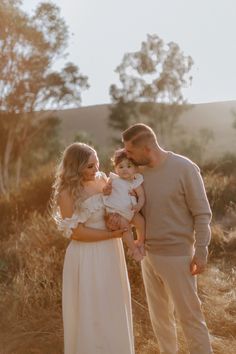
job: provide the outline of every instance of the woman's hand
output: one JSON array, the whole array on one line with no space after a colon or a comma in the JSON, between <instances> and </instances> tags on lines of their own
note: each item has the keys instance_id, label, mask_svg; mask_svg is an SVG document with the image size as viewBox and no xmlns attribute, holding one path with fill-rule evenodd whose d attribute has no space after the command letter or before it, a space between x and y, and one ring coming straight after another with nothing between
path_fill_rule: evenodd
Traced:
<instances>
[{"instance_id":1,"label":"woman's hand","mask_svg":"<svg viewBox=\"0 0 236 354\"><path fill-rule=\"evenodd\" d=\"M110 231L111 235L111 238L121 238L125 235L123 234L128 231L128 228L122 228L124 229L119 229L114 231Z\"/></svg>"}]
</instances>

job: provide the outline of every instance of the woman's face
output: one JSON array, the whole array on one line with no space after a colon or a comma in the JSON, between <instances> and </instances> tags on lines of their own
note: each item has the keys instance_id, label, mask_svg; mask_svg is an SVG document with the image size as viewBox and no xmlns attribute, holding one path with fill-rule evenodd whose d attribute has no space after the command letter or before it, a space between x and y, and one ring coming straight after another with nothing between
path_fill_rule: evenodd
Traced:
<instances>
[{"instance_id":1,"label":"woman's face","mask_svg":"<svg viewBox=\"0 0 236 354\"><path fill-rule=\"evenodd\" d=\"M97 172L99 169L99 161L96 153L94 152L92 152L88 160L87 164L83 170L82 173L82 177L84 182L93 181Z\"/></svg>"}]
</instances>

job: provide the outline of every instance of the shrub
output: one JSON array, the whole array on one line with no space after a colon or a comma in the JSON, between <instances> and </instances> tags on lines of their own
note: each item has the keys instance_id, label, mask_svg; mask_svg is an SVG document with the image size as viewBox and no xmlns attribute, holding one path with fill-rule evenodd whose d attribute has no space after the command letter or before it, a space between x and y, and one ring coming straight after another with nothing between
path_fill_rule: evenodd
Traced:
<instances>
[{"instance_id":1,"label":"shrub","mask_svg":"<svg viewBox=\"0 0 236 354\"><path fill-rule=\"evenodd\" d=\"M204 171L209 173L209 172L226 176L235 175L236 173L236 154L231 153L227 153L218 159L207 163L202 166L202 168Z\"/></svg>"},{"instance_id":2,"label":"shrub","mask_svg":"<svg viewBox=\"0 0 236 354\"><path fill-rule=\"evenodd\" d=\"M9 199L0 196L0 215L1 235L1 239L5 238L9 233L13 232L17 222L21 222L21 221L26 219L31 212L36 211L42 214L46 213L48 209L48 202L50 198L53 178L52 173L52 166L51 165L44 167L34 173L36 174L29 179L23 181L19 190L12 192Z\"/></svg>"},{"instance_id":3,"label":"shrub","mask_svg":"<svg viewBox=\"0 0 236 354\"><path fill-rule=\"evenodd\" d=\"M211 172L206 174L204 178L207 193L208 197L213 213L213 218L221 218L231 211L235 209L236 203L236 180L233 175L229 176L224 176L220 174L216 174Z\"/></svg>"}]
</instances>

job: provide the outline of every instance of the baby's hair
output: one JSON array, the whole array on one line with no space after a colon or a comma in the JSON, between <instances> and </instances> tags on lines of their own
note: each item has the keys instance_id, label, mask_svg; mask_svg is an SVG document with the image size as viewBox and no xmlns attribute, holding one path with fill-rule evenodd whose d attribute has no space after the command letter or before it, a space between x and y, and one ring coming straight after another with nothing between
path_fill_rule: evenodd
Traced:
<instances>
[{"instance_id":1,"label":"baby's hair","mask_svg":"<svg viewBox=\"0 0 236 354\"><path fill-rule=\"evenodd\" d=\"M125 149L121 148L121 149L115 151L115 152L112 158L111 159L112 162L114 166L116 166L122 161L125 159L130 160L127 156Z\"/></svg>"}]
</instances>

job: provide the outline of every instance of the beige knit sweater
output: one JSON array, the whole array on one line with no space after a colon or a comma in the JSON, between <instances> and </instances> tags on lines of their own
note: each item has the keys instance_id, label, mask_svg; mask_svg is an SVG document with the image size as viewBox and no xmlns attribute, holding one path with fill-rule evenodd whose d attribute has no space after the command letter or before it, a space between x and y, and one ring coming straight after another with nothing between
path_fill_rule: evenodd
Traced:
<instances>
[{"instance_id":1,"label":"beige knit sweater","mask_svg":"<svg viewBox=\"0 0 236 354\"><path fill-rule=\"evenodd\" d=\"M145 168L142 172L144 179L144 188L146 197L146 201L142 211L146 221L146 249L151 252L160 255L169 255L173 256L188 255L195 255L202 259L207 259L207 251L210 240L210 229L209 225L211 218L211 212L200 171L197 165L185 157L176 154L169 151L167 157L160 166L152 168Z\"/></svg>"}]
</instances>

